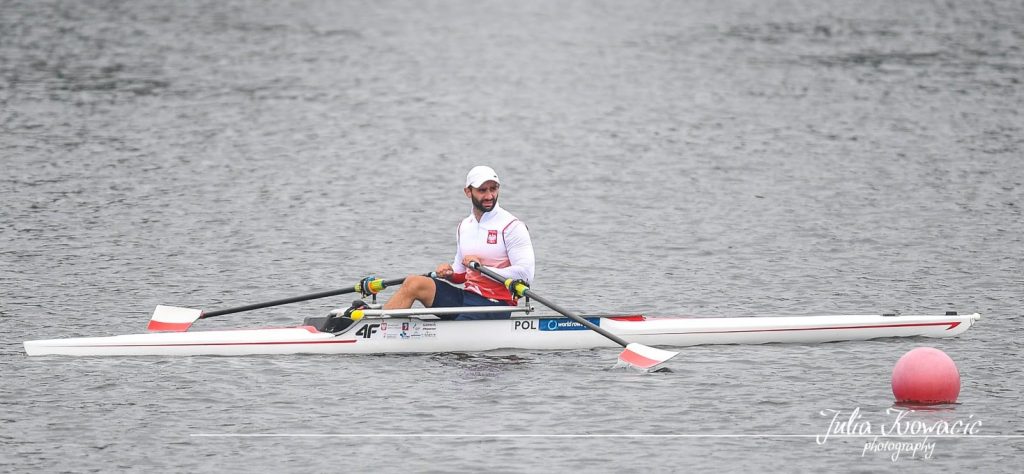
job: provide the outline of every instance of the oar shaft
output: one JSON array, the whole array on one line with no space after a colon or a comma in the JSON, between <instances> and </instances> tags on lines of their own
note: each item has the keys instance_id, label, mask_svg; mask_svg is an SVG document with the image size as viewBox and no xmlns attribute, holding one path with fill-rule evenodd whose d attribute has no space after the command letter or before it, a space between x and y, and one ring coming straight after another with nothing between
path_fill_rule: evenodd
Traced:
<instances>
[{"instance_id":1,"label":"oar shaft","mask_svg":"<svg viewBox=\"0 0 1024 474\"><path fill-rule=\"evenodd\" d=\"M617 336L581 317L572 312L561 307L540 296L528 289L523 294L545 305L559 313L571 319L600 334L622 346L626 347L629 343Z\"/></svg>"},{"instance_id":2,"label":"oar shaft","mask_svg":"<svg viewBox=\"0 0 1024 474\"><path fill-rule=\"evenodd\" d=\"M624 347L626 347L629 343L583 318L538 295L530 289L526 289L522 294L547 306L557 312L579 323ZM472 267L497 282L504 282L506 278L477 262Z\"/></svg>"},{"instance_id":3,"label":"oar shaft","mask_svg":"<svg viewBox=\"0 0 1024 474\"><path fill-rule=\"evenodd\" d=\"M258 309L304 301L357 292L356 286L346 288L326 291L288 298L259 303L213 311L203 313L200 317L200 319ZM387 280L382 282L383 288L403 283L405 278L399 279Z\"/></svg>"},{"instance_id":4,"label":"oar shaft","mask_svg":"<svg viewBox=\"0 0 1024 474\"><path fill-rule=\"evenodd\" d=\"M514 294L534 299L563 315L579 323L588 329L594 331L624 347L619 356L619 361L644 370L650 370L673 357L679 353L654 348L637 343L629 343L581 317L549 301L533 292L526 283L516 280L506 279L496 272L474 261L469 266L496 281L502 283Z\"/></svg>"}]
</instances>

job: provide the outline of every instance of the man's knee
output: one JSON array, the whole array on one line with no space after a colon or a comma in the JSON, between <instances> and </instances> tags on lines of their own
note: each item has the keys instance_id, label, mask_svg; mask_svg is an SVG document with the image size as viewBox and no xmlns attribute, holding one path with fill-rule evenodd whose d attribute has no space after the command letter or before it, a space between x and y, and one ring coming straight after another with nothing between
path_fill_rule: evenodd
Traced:
<instances>
[{"instance_id":1,"label":"man's knee","mask_svg":"<svg viewBox=\"0 0 1024 474\"><path fill-rule=\"evenodd\" d=\"M418 295L424 294L427 292L432 292L434 288L434 284L431 278L420 275L408 275L404 281L403 286L408 288L408 290Z\"/></svg>"}]
</instances>

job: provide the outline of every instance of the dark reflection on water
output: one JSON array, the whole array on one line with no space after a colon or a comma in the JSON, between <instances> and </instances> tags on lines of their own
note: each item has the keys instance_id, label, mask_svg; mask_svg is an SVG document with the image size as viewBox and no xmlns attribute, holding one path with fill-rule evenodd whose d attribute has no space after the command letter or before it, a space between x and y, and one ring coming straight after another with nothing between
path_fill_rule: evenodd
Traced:
<instances>
[{"instance_id":1,"label":"dark reflection on water","mask_svg":"<svg viewBox=\"0 0 1024 474\"><path fill-rule=\"evenodd\" d=\"M529 363L531 359L514 354L506 355L495 355L484 353L475 354L460 352L450 352L448 353L439 353L432 356L439 361L453 360L458 363L467 362L471 364L479 364L483 366L492 365L501 367L503 366Z\"/></svg>"}]
</instances>

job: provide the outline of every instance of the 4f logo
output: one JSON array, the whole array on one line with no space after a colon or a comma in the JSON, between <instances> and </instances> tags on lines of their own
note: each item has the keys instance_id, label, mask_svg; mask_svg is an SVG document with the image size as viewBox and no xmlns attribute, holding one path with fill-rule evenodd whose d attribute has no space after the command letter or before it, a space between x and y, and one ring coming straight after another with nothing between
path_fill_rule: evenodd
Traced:
<instances>
[{"instance_id":1,"label":"4f logo","mask_svg":"<svg viewBox=\"0 0 1024 474\"><path fill-rule=\"evenodd\" d=\"M356 333L356 335L365 338L371 338L373 334L377 333L377 329L381 324L369 324L360 328Z\"/></svg>"},{"instance_id":2,"label":"4f logo","mask_svg":"<svg viewBox=\"0 0 1024 474\"><path fill-rule=\"evenodd\" d=\"M487 243L490 244L496 244L497 242L497 230L489 230L488 232Z\"/></svg>"}]
</instances>

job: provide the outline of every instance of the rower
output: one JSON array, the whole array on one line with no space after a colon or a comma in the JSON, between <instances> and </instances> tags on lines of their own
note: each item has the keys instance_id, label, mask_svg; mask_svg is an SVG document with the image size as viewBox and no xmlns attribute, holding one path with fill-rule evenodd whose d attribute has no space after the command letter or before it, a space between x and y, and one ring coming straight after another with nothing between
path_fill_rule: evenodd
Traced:
<instances>
[{"instance_id":1,"label":"rower","mask_svg":"<svg viewBox=\"0 0 1024 474\"><path fill-rule=\"evenodd\" d=\"M456 253L452 262L439 264L435 271L435 277L409 275L395 294L383 305L383 309L407 309L417 302L428 308L476 306L517 306L518 300L504 285L470 268L470 262L478 262L510 280L518 280L528 285L533 280L535 262L533 245L527 226L512 214L498 205L500 181L495 171L489 166L476 166L467 173L463 192L472 205L471 214L461 221L457 228ZM510 319L510 312L440 315L441 319L467 320L480 319ZM364 304L357 302L344 314L347 316Z\"/></svg>"}]
</instances>

